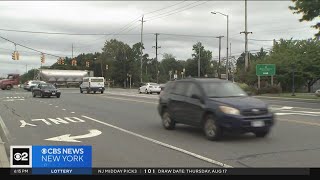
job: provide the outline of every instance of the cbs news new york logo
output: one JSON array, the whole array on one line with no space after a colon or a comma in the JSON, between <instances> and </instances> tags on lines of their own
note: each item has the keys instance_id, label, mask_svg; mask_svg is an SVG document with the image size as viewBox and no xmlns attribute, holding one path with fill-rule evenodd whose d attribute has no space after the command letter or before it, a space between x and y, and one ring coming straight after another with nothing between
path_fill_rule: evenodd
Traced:
<instances>
[{"instance_id":1,"label":"cbs news new york logo","mask_svg":"<svg viewBox=\"0 0 320 180\"><path fill-rule=\"evenodd\" d=\"M31 168L32 166L32 146L10 146L10 167L15 168Z\"/></svg>"}]
</instances>

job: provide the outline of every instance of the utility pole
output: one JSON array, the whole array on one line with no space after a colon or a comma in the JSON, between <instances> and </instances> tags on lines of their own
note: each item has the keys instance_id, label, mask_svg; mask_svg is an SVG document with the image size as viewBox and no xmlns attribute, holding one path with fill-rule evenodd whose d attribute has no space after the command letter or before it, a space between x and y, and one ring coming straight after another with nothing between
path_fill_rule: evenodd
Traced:
<instances>
[{"instance_id":1,"label":"utility pole","mask_svg":"<svg viewBox=\"0 0 320 180\"><path fill-rule=\"evenodd\" d=\"M226 80L229 80L228 76L229 62L229 57L228 53L229 49L228 44L229 46L229 17L227 14L226 18L227 16L227 55L226 59L227 57L226 62Z\"/></svg>"},{"instance_id":2,"label":"utility pole","mask_svg":"<svg viewBox=\"0 0 320 180\"><path fill-rule=\"evenodd\" d=\"M199 50L199 54L198 65L198 76L200 79L200 65L201 51L201 45L199 41L199 48L198 46Z\"/></svg>"},{"instance_id":3,"label":"utility pole","mask_svg":"<svg viewBox=\"0 0 320 180\"><path fill-rule=\"evenodd\" d=\"M141 20L142 24L141 29L141 53L140 57L141 55L140 60L140 64L141 62L140 67L140 81L142 84L142 66L143 52L143 24L145 21L143 19L144 19L144 15L142 15L142 20Z\"/></svg>"},{"instance_id":4,"label":"utility pole","mask_svg":"<svg viewBox=\"0 0 320 180\"><path fill-rule=\"evenodd\" d=\"M240 34L244 33L245 35L245 72L247 72L248 68L248 34L250 34L251 33L252 35L252 32L248 32L247 29L247 0L245 0L245 30L244 32L240 32Z\"/></svg>"},{"instance_id":5,"label":"utility pole","mask_svg":"<svg viewBox=\"0 0 320 180\"><path fill-rule=\"evenodd\" d=\"M221 79L220 64L221 66L221 38L225 37L223 36L219 36L216 38L219 38L219 55L218 70L218 78Z\"/></svg>"},{"instance_id":6,"label":"utility pole","mask_svg":"<svg viewBox=\"0 0 320 180\"><path fill-rule=\"evenodd\" d=\"M73 42L72 44L72 60L73 58Z\"/></svg>"},{"instance_id":7,"label":"utility pole","mask_svg":"<svg viewBox=\"0 0 320 180\"><path fill-rule=\"evenodd\" d=\"M158 48L161 48L161 46L158 47L158 37L159 33L154 34L156 35L156 45L152 47L155 48L156 52L156 65L157 79L157 84L158 82L158 77L159 73L158 66Z\"/></svg>"}]
</instances>

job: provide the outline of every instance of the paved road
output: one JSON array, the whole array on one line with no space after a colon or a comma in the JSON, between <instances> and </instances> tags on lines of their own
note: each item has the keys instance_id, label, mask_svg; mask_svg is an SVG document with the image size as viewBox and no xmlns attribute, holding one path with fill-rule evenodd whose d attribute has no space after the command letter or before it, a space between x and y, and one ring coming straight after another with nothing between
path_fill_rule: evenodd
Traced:
<instances>
[{"instance_id":1,"label":"paved road","mask_svg":"<svg viewBox=\"0 0 320 180\"><path fill-rule=\"evenodd\" d=\"M267 101L277 115L277 122L271 134L266 138L261 139L249 134L239 136L228 135L220 142L212 142L207 140L200 129L178 124L176 130L170 131L164 130L161 124L161 120L156 109L159 95L138 94L136 90L110 89L103 94L80 94L77 89L63 89L61 98L32 98L31 93L19 89L10 91L0 91L0 117L5 125L4 134L10 145L77 145L84 144L93 146L93 167L219 167L223 165L235 167L320 167L320 140L320 104L307 102L299 103L277 100ZM90 130L103 132L92 138L78 139L82 142L59 142L44 140L46 139L67 134L74 136L88 134Z\"/></svg>"}]
</instances>

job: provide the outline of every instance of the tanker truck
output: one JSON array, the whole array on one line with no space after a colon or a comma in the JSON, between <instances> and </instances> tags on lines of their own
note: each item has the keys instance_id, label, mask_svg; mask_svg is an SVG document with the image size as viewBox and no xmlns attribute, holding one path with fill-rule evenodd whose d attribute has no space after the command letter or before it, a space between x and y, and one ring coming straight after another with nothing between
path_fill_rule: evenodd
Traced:
<instances>
[{"instance_id":1,"label":"tanker truck","mask_svg":"<svg viewBox=\"0 0 320 180\"><path fill-rule=\"evenodd\" d=\"M54 84L59 87L70 87L72 86L79 87L79 86L83 79L83 77L89 77L93 76L93 71L81 70L64 70L46 69L41 69L38 71L38 75L37 79L45 82Z\"/></svg>"}]
</instances>

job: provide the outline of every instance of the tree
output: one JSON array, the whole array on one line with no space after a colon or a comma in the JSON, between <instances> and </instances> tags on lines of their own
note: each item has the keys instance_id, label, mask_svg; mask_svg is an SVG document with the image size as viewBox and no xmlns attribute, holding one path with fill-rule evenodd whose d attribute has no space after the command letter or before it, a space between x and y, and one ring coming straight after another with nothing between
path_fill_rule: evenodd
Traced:
<instances>
[{"instance_id":1,"label":"tree","mask_svg":"<svg viewBox=\"0 0 320 180\"><path fill-rule=\"evenodd\" d=\"M289 6L289 9L294 11L294 14L298 14L302 13L303 14L301 18L302 19L299 19L300 22L305 21L311 21L315 18L320 17L320 1L318 0L291 0L296 4L293 6ZM320 35L320 23L319 21L316 25L312 26L314 28L319 29L319 31L315 36L319 37Z\"/></svg>"},{"instance_id":2,"label":"tree","mask_svg":"<svg viewBox=\"0 0 320 180\"><path fill-rule=\"evenodd\" d=\"M186 75L189 75L193 77L198 77L198 62L200 56L200 77L204 77L205 75L212 74L211 64L212 56L212 52L208 50L205 50L205 49L201 42L197 42L199 43L194 44L192 49L194 52L192 55L193 59L191 60L187 60L186 67Z\"/></svg>"}]
</instances>

